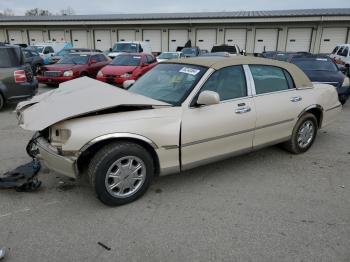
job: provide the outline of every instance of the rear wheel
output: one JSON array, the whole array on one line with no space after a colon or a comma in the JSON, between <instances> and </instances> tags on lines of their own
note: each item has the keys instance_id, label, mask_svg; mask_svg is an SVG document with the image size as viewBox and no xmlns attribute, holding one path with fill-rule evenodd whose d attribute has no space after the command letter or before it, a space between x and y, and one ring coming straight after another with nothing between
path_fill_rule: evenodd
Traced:
<instances>
[{"instance_id":1,"label":"rear wheel","mask_svg":"<svg viewBox=\"0 0 350 262\"><path fill-rule=\"evenodd\" d=\"M316 117L312 113L307 113L300 117L295 126L290 140L284 144L284 147L290 152L294 154L298 154L306 152L312 145L316 137L317 133L318 126Z\"/></svg>"},{"instance_id":2,"label":"rear wheel","mask_svg":"<svg viewBox=\"0 0 350 262\"><path fill-rule=\"evenodd\" d=\"M123 205L132 202L144 194L148 188L154 175L154 168L153 159L145 148L137 144L129 142L116 142L102 148L93 158L89 166L88 172L91 184L94 188L98 198L105 204L111 206Z\"/></svg>"},{"instance_id":3,"label":"rear wheel","mask_svg":"<svg viewBox=\"0 0 350 262\"><path fill-rule=\"evenodd\" d=\"M2 94L0 92L0 110L4 107L5 101L5 100Z\"/></svg>"}]
</instances>

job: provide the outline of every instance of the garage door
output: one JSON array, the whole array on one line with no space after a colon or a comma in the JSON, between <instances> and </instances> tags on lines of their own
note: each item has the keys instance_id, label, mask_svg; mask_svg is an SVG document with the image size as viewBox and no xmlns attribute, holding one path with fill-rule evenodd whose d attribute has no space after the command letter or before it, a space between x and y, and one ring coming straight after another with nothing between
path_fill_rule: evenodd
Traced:
<instances>
[{"instance_id":1,"label":"garage door","mask_svg":"<svg viewBox=\"0 0 350 262\"><path fill-rule=\"evenodd\" d=\"M264 51L276 51L277 49L278 35L278 29L256 29L256 33L255 44L254 53L260 53Z\"/></svg>"},{"instance_id":2,"label":"garage door","mask_svg":"<svg viewBox=\"0 0 350 262\"><path fill-rule=\"evenodd\" d=\"M9 43L12 44L19 44L24 43L22 34L21 30L8 30Z\"/></svg>"},{"instance_id":3,"label":"garage door","mask_svg":"<svg viewBox=\"0 0 350 262\"><path fill-rule=\"evenodd\" d=\"M287 52L294 52L303 51L308 52L310 51L310 47L312 34L312 28L288 28L288 33L286 49Z\"/></svg>"},{"instance_id":4,"label":"garage door","mask_svg":"<svg viewBox=\"0 0 350 262\"><path fill-rule=\"evenodd\" d=\"M328 54L331 53L335 46L339 44L344 44L346 40L347 34L347 28L324 28L323 30L320 47L320 53Z\"/></svg>"},{"instance_id":5,"label":"garage door","mask_svg":"<svg viewBox=\"0 0 350 262\"><path fill-rule=\"evenodd\" d=\"M44 42L43 33L41 30L29 30L28 32L30 45L34 45L35 44Z\"/></svg>"},{"instance_id":6,"label":"garage door","mask_svg":"<svg viewBox=\"0 0 350 262\"><path fill-rule=\"evenodd\" d=\"M51 42L52 41L62 42L66 41L65 36L65 34L63 30L50 30L49 34Z\"/></svg>"},{"instance_id":7,"label":"garage door","mask_svg":"<svg viewBox=\"0 0 350 262\"><path fill-rule=\"evenodd\" d=\"M136 39L136 34L135 30L118 30L118 41L135 41Z\"/></svg>"},{"instance_id":8,"label":"garage door","mask_svg":"<svg viewBox=\"0 0 350 262\"><path fill-rule=\"evenodd\" d=\"M225 32L225 44L230 45L232 45L237 44L241 50L246 49L246 36L247 32L246 29L226 29Z\"/></svg>"},{"instance_id":9,"label":"garage door","mask_svg":"<svg viewBox=\"0 0 350 262\"><path fill-rule=\"evenodd\" d=\"M215 29L198 29L196 32L196 46L197 46L201 49L211 51L212 47L215 45L216 45L217 34L217 30Z\"/></svg>"},{"instance_id":10,"label":"garage door","mask_svg":"<svg viewBox=\"0 0 350 262\"><path fill-rule=\"evenodd\" d=\"M183 46L185 45L189 38L188 34L188 30L187 29L185 30L169 30L169 51L176 51L178 46L184 47Z\"/></svg>"},{"instance_id":11,"label":"garage door","mask_svg":"<svg viewBox=\"0 0 350 262\"><path fill-rule=\"evenodd\" d=\"M96 30L94 31L95 41L95 48L104 51L109 50L109 47L110 49L112 44L111 41L111 34L110 30Z\"/></svg>"},{"instance_id":12,"label":"garage door","mask_svg":"<svg viewBox=\"0 0 350 262\"><path fill-rule=\"evenodd\" d=\"M151 46L152 50L152 52L158 52L158 53L162 51L161 38L161 30L143 30L143 41L149 42Z\"/></svg>"},{"instance_id":13,"label":"garage door","mask_svg":"<svg viewBox=\"0 0 350 262\"><path fill-rule=\"evenodd\" d=\"M72 30L72 42L74 47L79 48L88 48L88 34L86 30Z\"/></svg>"}]
</instances>

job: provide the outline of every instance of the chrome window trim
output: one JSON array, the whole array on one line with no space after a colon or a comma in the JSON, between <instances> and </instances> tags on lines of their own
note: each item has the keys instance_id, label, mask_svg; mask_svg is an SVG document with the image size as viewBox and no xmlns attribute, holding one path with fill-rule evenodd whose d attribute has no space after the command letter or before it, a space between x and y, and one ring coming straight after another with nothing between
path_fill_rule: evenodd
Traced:
<instances>
[{"instance_id":1,"label":"chrome window trim","mask_svg":"<svg viewBox=\"0 0 350 262\"><path fill-rule=\"evenodd\" d=\"M297 89L296 87L292 88L289 88L285 90L282 90L271 92L261 94L257 94L256 92L255 83L250 67L252 65L244 65L250 78L252 82L252 89L253 97L266 96L264 95L276 94L285 92L296 91ZM270 67L275 67L280 69L283 70L287 71L294 82L294 80L292 76L286 69L276 66L272 66ZM253 66L255 65L260 66L258 65L260 64L252 64ZM271 66L269 65L260 65L261 66ZM288 82L286 78L287 84Z\"/></svg>"},{"instance_id":2,"label":"chrome window trim","mask_svg":"<svg viewBox=\"0 0 350 262\"><path fill-rule=\"evenodd\" d=\"M83 146L79 151L81 153L83 152L93 145L99 142L113 138L130 138L139 140L143 141L147 143L155 149L158 149L158 147L152 140L140 135L131 133L111 133L109 134L103 135L95 138L90 141Z\"/></svg>"},{"instance_id":3,"label":"chrome window trim","mask_svg":"<svg viewBox=\"0 0 350 262\"><path fill-rule=\"evenodd\" d=\"M243 68L246 76L247 84L248 86L249 84L248 93L251 97L252 96L256 95L255 84L250 68L248 65L243 65Z\"/></svg>"}]
</instances>

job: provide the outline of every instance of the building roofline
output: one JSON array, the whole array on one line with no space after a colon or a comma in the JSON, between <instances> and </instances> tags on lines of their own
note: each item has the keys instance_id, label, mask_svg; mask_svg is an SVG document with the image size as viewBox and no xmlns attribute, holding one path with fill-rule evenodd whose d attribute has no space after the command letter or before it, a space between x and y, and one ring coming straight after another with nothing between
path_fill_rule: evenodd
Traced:
<instances>
[{"instance_id":1,"label":"building roofline","mask_svg":"<svg viewBox=\"0 0 350 262\"><path fill-rule=\"evenodd\" d=\"M0 22L44 22L89 21L124 21L147 20L168 20L197 19L224 19L255 18L276 18L299 17L318 17L323 16L327 17L336 16L350 16L350 8L336 8L332 9L305 9L283 10L255 11L209 12L197 12L189 13L191 12L177 13L147 13L143 14L139 13L129 14L113 14L91 15L52 16L0 16Z\"/></svg>"}]
</instances>

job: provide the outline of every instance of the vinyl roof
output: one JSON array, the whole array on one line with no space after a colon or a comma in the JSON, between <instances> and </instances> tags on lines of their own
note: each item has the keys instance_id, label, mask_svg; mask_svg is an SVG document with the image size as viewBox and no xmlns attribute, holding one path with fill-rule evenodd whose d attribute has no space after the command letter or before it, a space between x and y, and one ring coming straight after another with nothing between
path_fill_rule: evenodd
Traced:
<instances>
[{"instance_id":1,"label":"vinyl roof","mask_svg":"<svg viewBox=\"0 0 350 262\"><path fill-rule=\"evenodd\" d=\"M121 20L125 21L132 20L158 20L181 19L204 19L227 18L251 18L274 17L298 17L321 16L350 16L350 8L336 8L334 9L307 9L285 10L255 11L210 12L176 13L156 13L134 14L117 14L95 15L83 15L61 16L6 16L0 17L0 21L6 22L41 21L116 21Z\"/></svg>"},{"instance_id":2,"label":"vinyl roof","mask_svg":"<svg viewBox=\"0 0 350 262\"><path fill-rule=\"evenodd\" d=\"M267 65L274 66L286 69L292 76L294 80L296 88L312 87L313 85L305 74L298 67L293 64L281 61L274 60L270 59L260 58L248 56L237 56L233 57L202 57L186 58L170 60L163 63L175 63L187 65L195 65L213 68L213 69L217 70L225 67L237 65Z\"/></svg>"}]
</instances>

